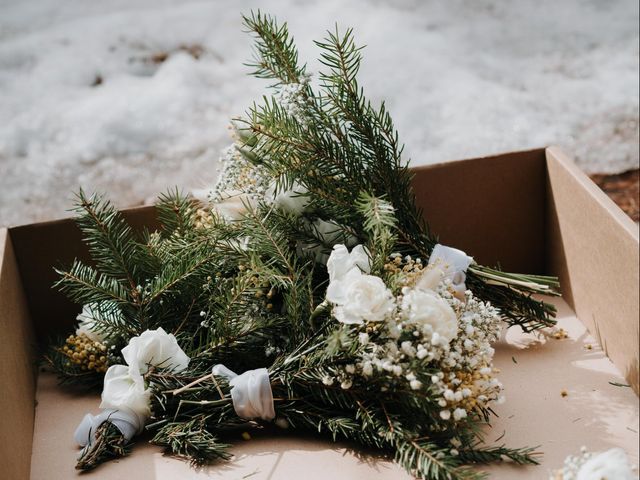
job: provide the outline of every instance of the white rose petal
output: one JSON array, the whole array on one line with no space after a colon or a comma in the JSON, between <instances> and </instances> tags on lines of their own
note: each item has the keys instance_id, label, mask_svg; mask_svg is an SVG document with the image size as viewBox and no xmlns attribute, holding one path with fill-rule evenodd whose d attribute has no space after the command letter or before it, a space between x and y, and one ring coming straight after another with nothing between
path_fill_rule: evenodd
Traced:
<instances>
[{"instance_id":1,"label":"white rose petal","mask_svg":"<svg viewBox=\"0 0 640 480\"><path fill-rule=\"evenodd\" d=\"M448 344L452 339L456 337L458 329L458 321L455 313L449 304L442 298L434 292L426 290L420 290L414 289L406 294L403 299L402 308L406 313L408 322L420 325L429 325L432 329L434 333L432 338L439 343Z\"/></svg>"},{"instance_id":2,"label":"white rose petal","mask_svg":"<svg viewBox=\"0 0 640 480\"><path fill-rule=\"evenodd\" d=\"M372 322L383 321L393 310L395 306L393 295L380 278L375 276L362 274L358 268L354 268L346 275L342 281L330 283L327 293L327 300L336 305L333 312L337 320L346 324L360 324L365 321Z\"/></svg>"},{"instance_id":3,"label":"white rose petal","mask_svg":"<svg viewBox=\"0 0 640 480\"><path fill-rule=\"evenodd\" d=\"M133 337L122 351L123 358L129 366L136 369L141 373L146 373L149 365L170 369L175 372L179 372L187 368L190 359L179 346L173 334L166 333L161 327L156 330L147 330L137 337Z\"/></svg>"},{"instance_id":4,"label":"white rose petal","mask_svg":"<svg viewBox=\"0 0 640 480\"><path fill-rule=\"evenodd\" d=\"M340 305L348 301L346 289L347 286L357 281L363 274L359 269L355 268L349 271L341 280L330 281L327 290L326 299L333 304Z\"/></svg>"},{"instance_id":5,"label":"white rose petal","mask_svg":"<svg viewBox=\"0 0 640 480\"><path fill-rule=\"evenodd\" d=\"M103 343L106 339L105 335L101 332L98 332L96 328L96 320L100 320L100 315L97 303L91 303L83 306L82 312L75 318L80 322L76 330L76 335L83 334L93 341ZM112 302L110 302L109 308L118 308L116 304ZM105 307L108 305L102 305Z\"/></svg>"},{"instance_id":6,"label":"white rose petal","mask_svg":"<svg viewBox=\"0 0 640 480\"><path fill-rule=\"evenodd\" d=\"M141 425L150 415L150 390L145 388L144 380L142 376L136 368L122 365L112 365L107 371L104 378L104 384L100 408L104 409L129 410L136 414L141 420Z\"/></svg>"},{"instance_id":7,"label":"white rose petal","mask_svg":"<svg viewBox=\"0 0 640 480\"><path fill-rule=\"evenodd\" d=\"M370 261L367 249L362 245L356 245L350 253L345 245L339 244L334 246L331 254L327 262L327 268L331 282L342 280L349 271L357 267L361 272L370 273Z\"/></svg>"}]
</instances>

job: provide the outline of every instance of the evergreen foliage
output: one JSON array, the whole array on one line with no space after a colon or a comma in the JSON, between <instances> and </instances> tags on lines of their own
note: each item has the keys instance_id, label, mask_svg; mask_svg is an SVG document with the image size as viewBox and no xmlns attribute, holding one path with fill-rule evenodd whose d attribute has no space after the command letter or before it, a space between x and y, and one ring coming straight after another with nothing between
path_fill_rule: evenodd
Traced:
<instances>
[{"instance_id":1,"label":"evergreen foliage","mask_svg":"<svg viewBox=\"0 0 640 480\"><path fill-rule=\"evenodd\" d=\"M328 254L335 243L367 245L372 272L396 290L394 275L386 270L392 252L427 260L437 240L416 205L410 170L392 120L384 104L375 106L367 100L356 78L363 58L350 30L329 32L326 39L317 43L323 68L314 87L286 26L259 12L244 18L246 27L256 38L254 76L270 80L275 88L296 86L295 108L282 104L276 96L267 96L235 122L239 157L274 181L276 194L303 184L307 203L302 214L293 214L262 198L249 206L242 218L230 222L175 190L160 196L156 208L161 230L137 233L107 200L79 191L77 204L78 224L91 255L91 264L77 261L62 271L55 287L76 303L95 306L94 329L105 337L109 347L119 351L131 337L161 327L174 335L191 360L189 370L180 374L151 368L144 378L152 392L152 418L146 429L154 433L153 442L197 465L230 458L224 434L247 424L234 412L227 380L210 374L213 365L221 362L238 372L268 366L278 417L295 428L318 432L333 439L346 439L389 452L409 472L422 479L478 479L482 475L464 465L506 460L521 464L536 463L534 449L482 446L480 429L492 411L478 406L477 414L450 427L430 389L387 388L375 379L345 388L324 381L335 370L354 363L365 347L353 340L355 332L331 318L325 298L328 274L317 258ZM478 297L495 305L511 325L519 325L526 331L554 324L554 307L531 296L537 293L556 294L557 280L551 277L508 273L475 264L467 272L467 286ZM127 453L121 437L109 421L100 426L98 440L81 458L77 468L91 469L104 460ZM94 374L70 365L59 348L53 348L45 359L66 380L94 378ZM432 377L428 361L417 362L422 380ZM317 225L336 227L330 236Z\"/></svg>"},{"instance_id":2,"label":"evergreen foliage","mask_svg":"<svg viewBox=\"0 0 640 480\"><path fill-rule=\"evenodd\" d=\"M266 97L263 103L253 107L245 118L236 120L251 141L243 150L246 159L265 168L285 186L298 182L308 187L311 204L320 214L352 229L359 238L367 238L362 211L352 209L362 194L385 199L393 207L397 221L397 251L427 258L438 239L430 230L415 202L412 186L412 174L402 156L403 147L384 103L376 108L366 98L357 78L362 58L362 48L355 44L352 30L329 32L326 40L315 43L321 50L321 63L328 69L319 74L319 89L313 89L304 65L298 64L298 52L286 26L279 26L273 18L257 12L245 18L245 24L256 38L256 56L252 65L255 77L271 79L276 87L286 84L299 84L301 98L294 113L290 112L273 98ZM473 265L468 273L468 284L476 295L499 308L510 323L519 325L526 331L554 324L554 305L532 298L534 293L557 294L558 280L552 277L509 274L496 269Z\"/></svg>"}]
</instances>

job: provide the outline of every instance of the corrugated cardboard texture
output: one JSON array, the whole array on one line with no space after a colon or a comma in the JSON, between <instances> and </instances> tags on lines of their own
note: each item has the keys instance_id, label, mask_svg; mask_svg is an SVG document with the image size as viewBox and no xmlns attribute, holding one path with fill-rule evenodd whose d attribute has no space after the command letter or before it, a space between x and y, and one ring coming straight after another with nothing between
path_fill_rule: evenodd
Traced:
<instances>
[{"instance_id":1,"label":"corrugated cardboard texture","mask_svg":"<svg viewBox=\"0 0 640 480\"><path fill-rule=\"evenodd\" d=\"M34 418L35 376L33 347L34 341L26 300L23 293L22 284L15 260L13 246L6 229L0 229L0 325L2 329L0 336L0 376L2 387L0 397L0 469L0 478L13 479L25 479L29 477L30 461L32 445Z\"/></svg>"},{"instance_id":2,"label":"corrugated cardboard texture","mask_svg":"<svg viewBox=\"0 0 640 480\"><path fill-rule=\"evenodd\" d=\"M81 239L81 233L71 218L10 228L10 235L16 250L16 255L37 337L41 345L53 334L70 330L80 309L52 288L53 283L59 278L53 267L69 267L76 257L88 262L89 257L87 249ZM141 232L145 227L153 231L158 226L154 207L141 207L129 209L123 212L127 220L136 231Z\"/></svg>"},{"instance_id":3,"label":"corrugated cardboard texture","mask_svg":"<svg viewBox=\"0 0 640 480\"><path fill-rule=\"evenodd\" d=\"M560 276L565 297L581 319L593 334L636 392L640 394L638 381L639 315L639 268L638 227L557 148L547 149L548 186L548 232L547 237L549 270Z\"/></svg>"},{"instance_id":4,"label":"corrugated cardboard texture","mask_svg":"<svg viewBox=\"0 0 640 480\"><path fill-rule=\"evenodd\" d=\"M544 148L525 152L518 152L480 159L464 160L415 169L414 187L417 203L422 209L433 231L439 236L441 243L463 249L481 264L491 266L499 264L506 270L533 273L543 273L545 246L545 175Z\"/></svg>"}]
</instances>

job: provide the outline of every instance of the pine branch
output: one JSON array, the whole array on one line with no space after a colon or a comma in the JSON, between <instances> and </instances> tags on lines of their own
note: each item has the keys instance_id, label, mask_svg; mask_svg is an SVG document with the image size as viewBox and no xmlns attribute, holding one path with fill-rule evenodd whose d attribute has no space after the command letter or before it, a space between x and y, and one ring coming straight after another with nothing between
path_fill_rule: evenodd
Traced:
<instances>
[{"instance_id":1,"label":"pine branch","mask_svg":"<svg viewBox=\"0 0 640 480\"><path fill-rule=\"evenodd\" d=\"M69 297L69 299L79 304L107 302L113 302L119 305L125 306L135 302L130 296L132 292L125 287L118 281L106 275L98 273L95 269L76 260L68 271L56 269L56 271L61 277L53 286Z\"/></svg>"},{"instance_id":2,"label":"pine branch","mask_svg":"<svg viewBox=\"0 0 640 480\"><path fill-rule=\"evenodd\" d=\"M60 384L83 390L93 390L101 388L103 384L103 374L92 370L83 370L78 366L70 362L68 357L61 352L59 347L50 346L42 358L42 365L52 369L56 374ZM63 344L62 339L53 344Z\"/></svg>"},{"instance_id":3,"label":"pine branch","mask_svg":"<svg viewBox=\"0 0 640 480\"><path fill-rule=\"evenodd\" d=\"M369 234L368 248L371 255L371 271L374 272L382 273L389 256L392 253L397 241L397 223L394 207L388 202L382 199L363 192L356 203L356 207L365 220L363 226L364 230Z\"/></svg>"},{"instance_id":4,"label":"pine branch","mask_svg":"<svg viewBox=\"0 0 640 480\"><path fill-rule=\"evenodd\" d=\"M484 464L508 461L520 465L539 465L540 452L535 451L539 447L511 448L502 445L497 447L481 447L475 446L471 449L461 449L460 454L461 460L466 463L473 463Z\"/></svg>"},{"instance_id":5,"label":"pine branch","mask_svg":"<svg viewBox=\"0 0 640 480\"><path fill-rule=\"evenodd\" d=\"M80 214L76 220L98 270L120 282L127 287L134 302L139 302L137 287L143 275L142 268L151 263L148 257L147 252L137 241L131 228L126 222L119 211L107 201L97 195L88 198L81 189L78 194L78 202L75 210Z\"/></svg>"},{"instance_id":6,"label":"pine branch","mask_svg":"<svg viewBox=\"0 0 640 480\"><path fill-rule=\"evenodd\" d=\"M295 49L287 31L270 19L257 15L247 25L258 37L258 55L272 66L269 77L278 79L282 83L301 83L304 101L300 106L304 111L297 119L272 100L266 100L264 105L253 107L247 124L258 139L250 150L255 160L278 176L284 175L291 184L295 180L308 187L312 206L339 223L362 230L363 217L351 208L361 191L388 200L395 210L398 222L398 239L397 250L427 259L437 240L430 232L416 203L411 188L412 174L401 156L403 150L391 118L384 104L376 109L366 98L356 79L361 62L361 48L354 43L352 30L329 32L327 40L316 43L321 49L321 61L328 70L320 74L321 94L316 94L308 83L291 74L291 64L278 53L285 42L290 55ZM521 276L481 267L469 270L469 283L474 285L476 294L500 309L511 324L518 324L527 330L554 324L555 310L551 305L531 298L530 293L555 293L554 281ZM273 46L271 38L281 36L279 46ZM501 279L500 285L488 275Z\"/></svg>"},{"instance_id":7,"label":"pine branch","mask_svg":"<svg viewBox=\"0 0 640 480\"><path fill-rule=\"evenodd\" d=\"M76 469L85 471L94 469L102 463L109 460L125 456L130 453L130 445L128 445L119 429L111 422L105 421L96 429L95 438L92 444L84 449L76 465Z\"/></svg>"},{"instance_id":8,"label":"pine branch","mask_svg":"<svg viewBox=\"0 0 640 480\"><path fill-rule=\"evenodd\" d=\"M194 467L212 463L217 460L229 460L233 455L227 451L232 445L219 442L217 437L206 430L206 415L198 415L188 421L178 422L169 422L161 426L152 439L151 443L162 446L172 455L187 459Z\"/></svg>"},{"instance_id":9,"label":"pine branch","mask_svg":"<svg viewBox=\"0 0 640 480\"><path fill-rule=\"evenodd\" d=\"M187 235L192 232L194 228L196 207L193 199L183 196L177 189L170 191L161 195L155 206L158 215L158 219L162 227L161 233L165 239L173 235Z\"/></svg>"},{"instance_id":10,"label":"pine branch","mask_svg":"<svg viewBox=\"0 0 640 480\"><path fill-rule=\"evenodd\" d=\"M248 30L255 34L255 59L248 66L255 68L253 75L259 78L275 79L282 83L299 83L305 72L305 67L298 67L298 53L292 38L290 38L286 24L278 25L273 17L258 12L253 12L248 16L243 16L244 23Z\"/></svg>"},{"instance_id":11,"label":"pine branch","mask_svg":"<svg viewBox=\"0 0 640 480\"><path fill-rule=\"evenodd\" d=\"M403 466L407 471L419 478L433 480L480 479L486 476L483 474L461 466L459 461L446 450L434 444L424 441L420 441L413 439L400 438L395 441L396 456L395 457L396 462Z\"/></svg>"}]
</instances>

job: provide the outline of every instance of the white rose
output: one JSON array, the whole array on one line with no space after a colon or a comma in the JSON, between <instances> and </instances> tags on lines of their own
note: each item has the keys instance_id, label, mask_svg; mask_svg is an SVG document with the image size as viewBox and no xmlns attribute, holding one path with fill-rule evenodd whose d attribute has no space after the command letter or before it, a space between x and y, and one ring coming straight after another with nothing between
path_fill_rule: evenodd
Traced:
<instances>
[{"instance_id":1,"label":"white rose","mask_svg":"<svg viewBox=\"0 0 640 480\"><path fill-rule=\"evenodd\" d=\"M131 367L122 365L112 365L107 371L104 378L104 383L100 408L104 409L125 410L129 410L137 415L143 425L146 418L150 417L150 390L145 388L144 380L142 376L135 367Z\"/></svg>"},{"instance_id":2,"label":"white rose","mask_svg":"<svg viewBox=\"0 0 640 480\"><path fill-rule=\"evenodd\" d=\"M413 289L404 295L402 307L407 316L407 320L411 323L422 325L429 324L432 328L434 333L437 333L440 338L440 342L448 344L452 339L456 337L458 329L458 321L455 313L449 304L441 297L434 292L426 290Z\"/></svg>"},{"instance_id":3,"label":"white rose","mask_svg":"<svg viewBox=\"0 0 640 480\"><path fill-rule=\"evenodd\" d=\"M327 300L336 305L333 311L335 318L342 323L349 324L360 324L364 321L375 322L383 321L393 310L395 306L393 295L380 278L375 276L362 274L358 268L352 268L341 281L332 282L327 291Z\"/></svg>"},{"instance_id":4,"label":"white rose","mask_svg":"<svg viewBox=\"0 0 640 480\"><path fill-rule=\"evenodd\" d=\"M609 480L637 480L638 477L634 474L624 451L619 448L615 448L595 455L584 463L577 472L576 480L601 480L605 479Z\"/></svg>"},{"instance_id":5,"label":"white rose","mask_svg":"<svg viewBox=\"0 0 640 480\"><path fill-rule=\"evenodd\" d=\"M76 330L76 335L83 334L93 341L103 343L106 339L104 333L97 331L96 324L96 320L101 320L97 303L91 303L83 306L82 312L75 318L80 322ZM116 304L112 302L106 302L112 304L108 306L111 307L118 308ZM119 315L121 313L117 310Z\"/></svg>"},{"instance_id":6,"label":"white rose","mask_svg":"<svg viewBox=\"0 0 640 480\"><path fill-rule=\"evenodd\" d=\"M327 266L330 282L338 281L342 280L349 271L354 268L358 268L365 273L370 273L370 259L366 248L361 245L355 246L350 253L345 245L340 244L334 246L327 262Z\"/></svg>"},{"instance_id":7,"label":"white rose","mask_svg":"<svg viewBox=\"0 0 640 480\"><path fill-rule=\"evenodd\" d=\"M309 199L307 195L308 189L299 183L295 182L290 190L284 191L276 194L276 186L274 181L267 190L265 197L267 200L272 202L278 207L287 212L299 215L301 214L309 203Z\"/></svg>"},{"instance_id":8,"label":"white rose","mask_svg":"<svg viewBox=\"0 0 640 480\"><path fill-rule=\"evenodd\" d=\"M175 372L179 372L187 368L190 360L178 344L173 334L166 333L161 327L156 330L147 330L137 337L131 338L128 345L122 349L122 355L128 365L143 374L147 372L149 365L170 369Z\"/></svg>"},{"instance_id":9,"label":"white rose","mask_svg":"<svg viewBox=\"0 0 640 480\"><path fill-rule=\"evenodd\" d=\"M257 203L255 199L250 195L239 190L232 190L221 193L221 199L212 205L213 209L229 221L235 221L240 220L249 208L253 208Z\"/></svg>"}]
</instances>

